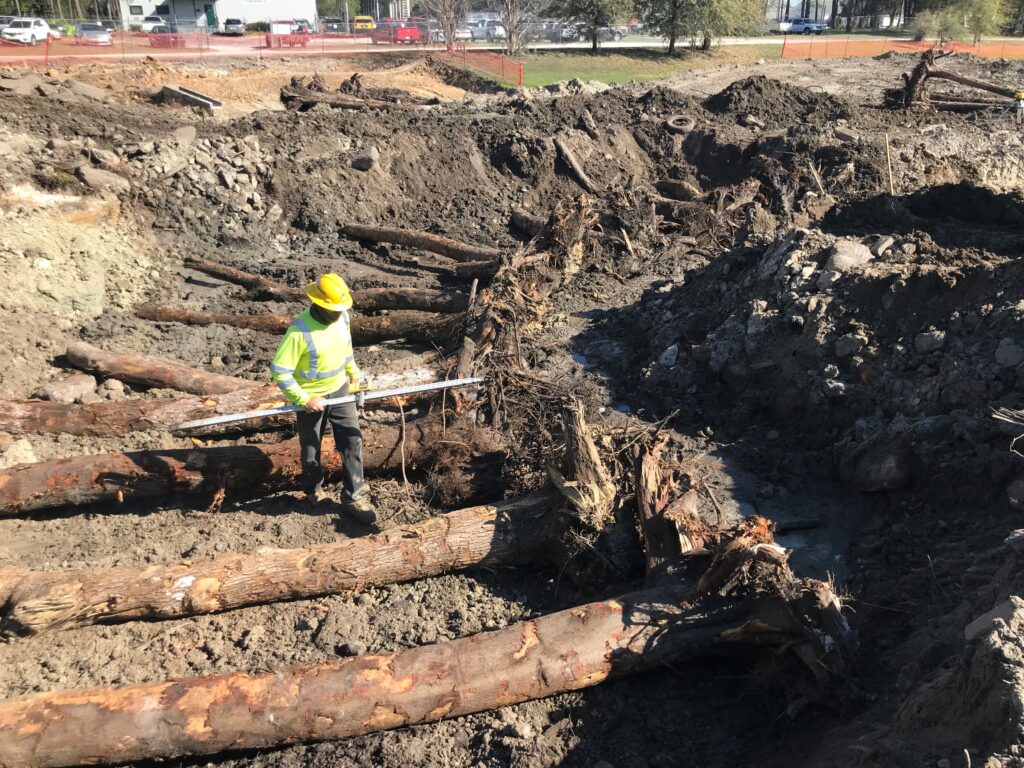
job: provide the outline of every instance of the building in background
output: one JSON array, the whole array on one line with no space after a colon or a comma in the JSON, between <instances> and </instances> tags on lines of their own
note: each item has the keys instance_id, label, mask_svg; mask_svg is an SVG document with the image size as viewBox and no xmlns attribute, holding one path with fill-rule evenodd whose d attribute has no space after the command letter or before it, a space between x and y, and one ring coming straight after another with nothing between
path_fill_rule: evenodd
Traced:
<instances>
[{"instance_id":1,"label":"building in background","mask_svg":"<svg viewBox=\"0 0 1024 768\"><path fill-rule=\"evenodd\" d=\"M411 0L360 0L360 10L362 14L372 16L378 21L385 18L401 19L405 19L411 16Z\"/></svg>"},{"instance_id":2,"label":"building in background","mask_svg":"<svg viewBox=\"0 0 1024 768\"><path fill-rule=\"evenodd\" d=\"M226 18L237 18L247 24L266 21L292 19L305 19L315 25L316 17L316 0L214 0L210 3L199 0L119 0L120 17L129 28L133 25L140 25L145 17L155 15L184 27L200 27L213 31L218 30Z\"/></svg>"}]
</instances>

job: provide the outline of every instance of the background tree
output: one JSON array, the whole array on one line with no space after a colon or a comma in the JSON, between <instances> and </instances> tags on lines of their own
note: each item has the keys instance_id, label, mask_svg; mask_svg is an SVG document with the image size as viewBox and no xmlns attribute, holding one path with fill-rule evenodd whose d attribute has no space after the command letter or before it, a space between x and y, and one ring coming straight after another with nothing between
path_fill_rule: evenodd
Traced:
<instances>
[{"instance_id":1,"label":"background tree","mask_svg":"<svg viewBox=\"0 0 1024 768\"><path fill-rule=\"evenodd\" d=\"M528 34L531 27L548 7L548 0L500 0L500 8L502 16L502 22L506 32L506 53L511 56L522 50L528 41Z\"/></svg>"},{"instance_id":2,"label":"background tree","mask_svg":"<svg viewBox=\"0 0 1024 768\"><path fill-rule=\"evenodd\" d=\"M468 8L468 0L422 0L428 16L437 21L444 36L447 50L451 51L454 45L455 31L464 23Z\"/></svg>"},{"instance_id":3,"label":"background tree","mask_svg":"<svg viewBox=\"0 0 1024 768\"><path fill-rule=\"evenodd\" d=\"M562 15L566 18L574 19L580 23L584 36L591 41L591 50L596 52L600 38L600 30L604 27L611 26L624 19L632 9L631 0L568 0L564 3Z\"/></svg>"},{"instance_id":4,"label":"background tree","mask_svg":"<svg viewBox=\"0 0 1024 768\"><path fill-rule=\"evenodd\" d=\"M756 33L760 28L766 12L762 0L638 0L637 11L646 28L667 40L669 54L675 53L677 39L688 38L693 46L699 43L704 50L710 48L713 40L729 35L742 35Z\"/></svg>"}]
</instances>

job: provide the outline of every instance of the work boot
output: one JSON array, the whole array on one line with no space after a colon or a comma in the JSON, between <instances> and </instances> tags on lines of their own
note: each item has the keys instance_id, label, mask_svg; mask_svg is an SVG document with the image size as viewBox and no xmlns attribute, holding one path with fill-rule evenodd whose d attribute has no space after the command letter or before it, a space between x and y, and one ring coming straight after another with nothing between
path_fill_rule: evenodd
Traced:
<instances>
[{"instance_id":1,"label":"work boot","mask_svg":"<svg viewBox=\"0 0 1024 768\"><path fill-rule=\"evenodd\" d=\"M347 499L342 502L342 511L350 516L358 522L364 525L374 525L377 519L376 510L365 494L356 499Z\"/></svg>"},{"instance_id":2,"label":"work boot","mask_svg":"<svg viewBox=\"0 0 1024 768\"><path fill-rule=\"evenodd\" d=\"M335 502L329 493L322 488L318 488L314 493L306 493L306 499L308 504L318 511L327 511L329 507L333 506Z\"/></svg>"}]
</instances>

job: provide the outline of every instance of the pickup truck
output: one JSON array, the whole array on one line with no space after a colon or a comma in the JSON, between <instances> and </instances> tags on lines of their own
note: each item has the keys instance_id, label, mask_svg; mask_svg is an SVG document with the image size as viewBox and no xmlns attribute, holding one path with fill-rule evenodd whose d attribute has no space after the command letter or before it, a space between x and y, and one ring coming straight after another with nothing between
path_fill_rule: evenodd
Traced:
<instances>
[{"instance_id":1,"label":"pickup truck","mask_svg":"<svg viewBox=\"0 0 1024 768\"><path fill-rule=\"evenodd\" d=\"M403 22L389 22L380 24L369 34L372 44L385 43L393 44L404 43L416 44L420 41L420 28L413 25L407 25Z\"/></svg>"}]
</instances>

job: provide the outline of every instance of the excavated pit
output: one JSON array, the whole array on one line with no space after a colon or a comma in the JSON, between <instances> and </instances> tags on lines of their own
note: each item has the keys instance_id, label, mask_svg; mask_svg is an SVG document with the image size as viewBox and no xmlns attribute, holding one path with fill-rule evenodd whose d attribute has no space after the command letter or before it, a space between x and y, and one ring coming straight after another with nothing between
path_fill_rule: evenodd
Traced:
<instances>
[{"instance_id":1,"label":"excavated pit","mask_svg":"<svg viewBox=\"0 0 1024 768\"><path fill-rule=\"evenodd\" d=\"M687 765L858 766L961 764L966 749L974 765L1013 765L1021 748L1021 606L1014 602L965 645L964 626L1018 594L1021 460L1008 450L1012 435L989 415L990 406L1021 407L1024 367L1021 183L1005 156L1021 149L1020 136L965 117L885 109L884 94L859 85L860 68L828 76L800 62L772 73L732 71L659 85L553 95L496 93L443 67L438 82L476 93L425 108L258 110L218 122L145 103L78 97L55 108L50 96L5 94L0 139L15 151L2 173L5 341L15 365L2 379L3 396L23 398L70 373L62 350L74 338L262 382L277 340L270 334L221 326L196 327L140 320L133 310L144 303L235 314L296 311L290 302L254 301L245 289L184 266L183 257L202 256L297 287L325 271L341 271L357 290L382 286L467 288L437 255L346 238L339 227L354 222L414 228L515 252L532 238L508 220L517 207L543 218L581 187L553 139L563 139L598 189L582 270L555 293L538 329L522 340L521 358L534 376L559 383L585 401L592 424L613 434L620 411L670 432L670 456L686 465L704 518L726 522L756 513L775 519L800 575L837 579L861 642L841 693L811 706L790 683L741 658L707 661L483 714L344 741L214 757L217 766L458 765L667 767ZM344 595L260 606L176 621L89 626L0 645L0 696L272 667L424 645L495 628L636 587L639 562L632 569L604 571L601 583L578 583L553 567L479 569ZM306 512L289 493L228 500L215 512L206 498L166 497L0 519L0 565L55 569L196 559L262 547L299 547L366 533L350 520ZM479 497L522 492L540 484L553 442L542 408L526 400L509 404L500 446L461 445L433 470L410 466L408 485L395 475L372 484L384 527L416 522ZM2 465L103 451L194 446L188 438L154 430L113 438L1 434ZM356 351L365 371L432 367L459 348L390 340ZM479 488L463 475L467 454L486 451L503 458ZM173 397L173 392L96 385L95 398ZM129 182L128 190L91 186L81 160ZM891 58L863 63L875 76L894 80L913 63ZM1002 83L1022 71L968 60L962 66ZM57 242L31 248L20 236L41 221ZM243 444L285 438L280 431L201 441ZM683 113L696 121L687 136L665 130L665 119ZM364 171L352 161L373 147L379 157ZM366 413L368 424L394 423L394 412ZM378 74L372 95L397 97ZM890 196L886 140L894 163ZM641 551L634 533L625 552Z\"/></svg>"}]
</instances>

